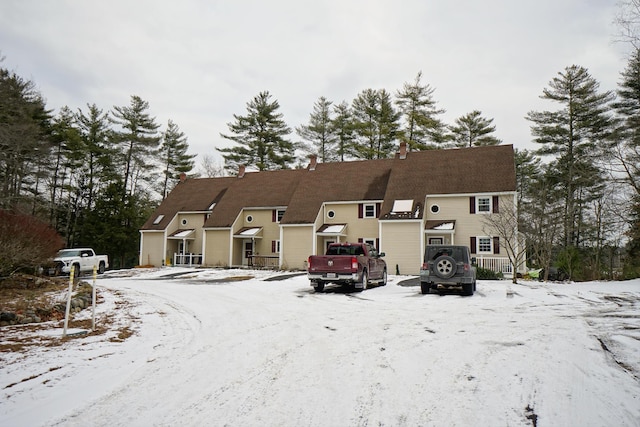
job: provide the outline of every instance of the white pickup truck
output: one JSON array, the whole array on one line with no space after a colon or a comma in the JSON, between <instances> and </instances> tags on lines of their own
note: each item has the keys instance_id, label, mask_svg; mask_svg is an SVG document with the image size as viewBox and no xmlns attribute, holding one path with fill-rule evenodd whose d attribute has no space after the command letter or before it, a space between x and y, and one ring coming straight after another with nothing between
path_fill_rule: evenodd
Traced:
<instances>
[{"instance_id":1,"label":"white pickup truck","mask_svg":"<svg viewBox=\"0 0 640 427\"><path fill-rule=\"evenodd\" d=\"M72 266L74 267L74 273L76 276L83 272L92 272L95 267L100 275L109 267L108 255L96 255L93 249L89 248L75 248L73 249L66 249L60 250L54 259L55 271L55 275L69 274Z\"/></svg>"}]
</instances>

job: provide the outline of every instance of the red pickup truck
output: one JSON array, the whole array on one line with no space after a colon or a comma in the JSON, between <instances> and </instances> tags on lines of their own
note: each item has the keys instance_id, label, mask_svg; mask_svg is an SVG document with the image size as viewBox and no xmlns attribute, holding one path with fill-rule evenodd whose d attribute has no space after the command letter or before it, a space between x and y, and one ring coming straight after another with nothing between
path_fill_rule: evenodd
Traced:
<instances>
[{"instance_id":1,"label":"red pickup truck","mask_svg":"<svg viewBox=\"0 0 640 427\"><path fill-rule=\"evenodd\" d=\"M351 285L357 289L364 290L371 284L375 283L384 286L387 282L387 267L385 261L381 259L385 254L379 252L368 243L333 243L328 246L326 254L309 256L307 270L311 286L318 292L323 291L325 284L330 283Z\"/></svg>"}]
</instances>

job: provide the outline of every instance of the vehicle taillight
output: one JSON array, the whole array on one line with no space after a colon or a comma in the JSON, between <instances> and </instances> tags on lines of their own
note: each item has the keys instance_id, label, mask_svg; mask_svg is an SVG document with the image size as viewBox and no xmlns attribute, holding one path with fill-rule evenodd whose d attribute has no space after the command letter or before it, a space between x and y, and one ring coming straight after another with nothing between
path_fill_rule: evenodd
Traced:
<instances>
[{"instance_id":1,"label":"vehicle taillight","mask_svg":"<svg viewBox=\"0 0 640 427\"><path fill-rule=\"evenodd\" d=\"M307 266L307 270L310 271L311 269L311 256L308 257Z\"/></svg>"},{"instance_id":2,"label":"vehicle taillight","mask_svg":"<svg viewBox=\"0 0 640 427\"><path fill-rule=\"evenodd\" d=\"M423 263L421 267L422 270L429 270L429 266L428 263Z\"/></svg>"},{"instance_id":3,"label":"vehicle taillight","mask_svg":"<svg viewBox=\"0 0 640 427\"><path fill-rule=\"evenodd\" d=\"M469 271L470 269L470 265L466 263L464 265L464 271Z\"/></svg>"},{"instance_id":4,"label":"vehicle taillight","mask_svg":"<svg viewBox=\"0 0 640 427\"><path fill-rule=\"evenodd\" d=\"M358 269L358 261L356 257L352 257L351 260L351 267L353 271L357 271Z\"/></svg>"}]
</instances>

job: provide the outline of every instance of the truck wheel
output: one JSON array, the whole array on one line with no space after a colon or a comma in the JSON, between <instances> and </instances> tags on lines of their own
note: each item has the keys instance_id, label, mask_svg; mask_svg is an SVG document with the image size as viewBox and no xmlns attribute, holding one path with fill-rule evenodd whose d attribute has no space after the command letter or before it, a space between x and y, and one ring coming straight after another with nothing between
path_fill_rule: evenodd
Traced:
<instances>
[{"instance_id":1,"label":"truck wheel","mask_svg":"<svg viewBox=\"0 0 640 427\"><path fill-rule=\"evenodd\" d=\"M383 275L382 286L385 286L387 283L387 271L386 268L383 272Z\"/></svg>"},{"instance_id":2,"label":"truck wheel","mask_svg":"<svg viewBox=\"0 0 640 427\"><path fill-rule=\"evenodd\" d=\"M434 268L437 276L444 279L447 279L453 276L456 272L457 266L456 262L451 256L443 255L436 259Z\"/></svg>"},{"instance_id":3,"label":"truck wheel","mask_svg":"<svg viewBox=\"0 0 640 427\"><path fill-rule=\"evenodd\" d=\"M57 263L54 270L54 275L57 276L62 276L62 265L61 263Z\"/></svg>"},{"instance_id":4,"label":"truck wheel","mask_svg":"<svg viewBox=\"0 0 640 427\"><path fill-rule=\"evenodd\" d=\"M315 292L322 292L324 289L324 283L322 282L317 282L313 285Z\"/></svg>"},{"instance_id":5,"label":"truck wheel","mask_svg":"<svg viewBox=\"0 0 640 427\"><path fill-rule=\"evenodd\" d=\"M424 294L429 294L430 292L430 284L426 282L421 282L421 293Z\"/></svg>"},{"instance_id":6,"label":"truck wheel","mask_svg":"<svg viewBox=\"0 0 640 427\"><path fill-rule=\"evenodd\" d=\"M364 270L362 274L362 290L366 290L368 287L368 275L366 270Z\"/></svg>"},{"instance_id":7,"label":"truck wheel","mask_svg":"<svg viewBox=\"0 0 640 427\"><path fill-rule=\"evenodd\" d=\"M98 274L103 274L105 271L105 264L104 262L100 262L98 269Z\"/></svg>"}]
</instances>

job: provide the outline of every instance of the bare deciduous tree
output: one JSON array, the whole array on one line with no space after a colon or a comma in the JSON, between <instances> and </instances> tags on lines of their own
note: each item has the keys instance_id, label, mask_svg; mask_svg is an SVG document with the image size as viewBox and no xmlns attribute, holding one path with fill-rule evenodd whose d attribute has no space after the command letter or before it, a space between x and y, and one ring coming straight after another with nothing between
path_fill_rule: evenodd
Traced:
<instances>
[{"instance_id":1,"label":"bare deciduous tree","mask_svg":"<svg viewBox=\"0 0 640 427\"><path fill-rule=\"evenodd\" d=\"M618 4L619 9L614 22L618 27L619 31L616 37L617 40L622 42L629 43L636 49L640 48L640 0L621 0Z\"/></svg>"},{"instance_id":2,"label":"bare deciduous tree","mask_svg":"<svg viewBox=\"0 0 640 427\"><path fill-rule=\"evenodd\" d=\"M513 204L503 203L500 208L500 212L485 216L483 220L483 230L487 235L500 237L501 244L505 249L511 265L513 274L512 283L516 284L518 267L525 263L526 245L522 234L518 232L518 218L517 207Z\"/></svg>"}]
</instances>

